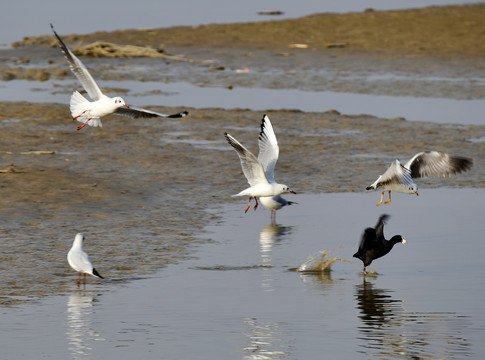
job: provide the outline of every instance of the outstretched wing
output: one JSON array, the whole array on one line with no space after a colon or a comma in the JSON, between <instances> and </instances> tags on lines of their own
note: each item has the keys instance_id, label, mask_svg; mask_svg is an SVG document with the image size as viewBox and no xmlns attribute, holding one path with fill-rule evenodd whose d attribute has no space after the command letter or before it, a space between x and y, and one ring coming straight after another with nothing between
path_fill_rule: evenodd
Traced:
<instances>
[{"instance_id":1,"label":"outstretched wing","mask_svg":"<svg viewBox=\"0 0 485 360\"><path fill-rule=\"evenodd\" d=\"M406 163L405 167L411 171L411 177L416 178L431 176L444 177L470 169L473 165L473 160L465 157L449 155L445 153L442 153L435 151L429 152L420 152L415 155Z\"/></svg>"},{"instance_id":2,"label":"outstretched wing","mask_svg":"<svg viewBox=\"0 0 485 360\"><path fill-rule=\"evenodd\" d=\"M152 111L132 106L126 107L121 107L116 110L115 113L121 115L136 119L141 118L151 118L155 117L172 118L179 118L187 116L189 112L185 111L179 113L171 114L165 114Z\"/></svg>"},{"instance_id":3,"label":"outstretched wing","mask_svg":"<svg viewBox=\"0 0 485 360\"><path fill-rule=\"evenodd\" d=\"M274 170L279 154L279 148L275 134L270 120L268 116L264 114L261 124L261 129L258 140L259 146L259 151L258 160L262 165L265 171L267 180L271 183L275 183L274 176Z\"/></svg>"},{"instance_id":4,"label":"outstretched wing","mask_svg":"<svg viewBox=\"0 0 485 360\"><path fill-rule=\"evenodd\" d=\"M413 182L411 176L411 171L400 163L399 160L395 160L384 173L380 178L377 184L376 183L376 188L383 186L395 184L407 185L412 186Z\"/></svg>"},{"instance_id":5,"label":"outstretched wing","mask_svg":"<svg viewBox=\"0 0 485 360\"><path fill-rule=\"evenodd\" d=\"M64 43L60 37L56 32L52 24L50 24L51 28L59 43L59 45L64 55L69 63L70 69L79 80L86 91L90 97L94 100L99 100L103 95L99 87L87 69L83 64L71 51Z\"/></svg>"},{"instance_id":6,"label":"outstretched wing","mask_svg":"<svg viewBox=\"0 0 485 360\"><path fill-rule=\"evenodd\" d=\"M380 216L378 221L375 227L375 232L377 237L384 237L384 233L383 232L384 226L389 218L390 218L390 215L384 214Z\"/></svg>"},{"instance_id":7,"label":"outstretched wing","mask_svg":"<svg viewBox=\"0 0 485 360\"><path fill-rule=\"evenodd\" d=\"M236 151L240 159L241 165L243 172L247 179L249 184L252 186L256 185L260 183L268 183L263 167L256 157L240 143L233 137L227 133L224 134L228 142Z\"/></svg>"}]
</instances>

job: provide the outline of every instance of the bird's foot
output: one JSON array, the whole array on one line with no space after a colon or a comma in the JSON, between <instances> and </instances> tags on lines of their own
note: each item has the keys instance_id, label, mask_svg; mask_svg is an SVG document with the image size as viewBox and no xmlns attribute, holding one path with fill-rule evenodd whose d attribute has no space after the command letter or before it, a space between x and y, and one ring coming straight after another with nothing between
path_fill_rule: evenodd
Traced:
<instances>
[{"instance_id":1,"label":"bird's foot","mask_svg":"<svg viewBox=\"0 0 485 360\"><path fill-rule=\"evenodd\" d=\"M79 126L77 128L78 131L82 129L92 118L89 118L86 122Z\"/></svg>"}]
</instances>

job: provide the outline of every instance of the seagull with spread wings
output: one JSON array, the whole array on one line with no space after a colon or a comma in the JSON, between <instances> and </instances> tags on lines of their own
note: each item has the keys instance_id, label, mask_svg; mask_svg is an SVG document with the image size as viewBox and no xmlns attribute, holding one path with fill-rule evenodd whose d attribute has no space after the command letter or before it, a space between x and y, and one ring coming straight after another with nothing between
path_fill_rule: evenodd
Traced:
<instances>
[{"instance_id":1,"label":"seagull with spread wings","mask_svg":"<svg viewBox=\"0 0 485 360\"><path fill-rule=\"evenodd\" d=\"M434 151L422 152L415 154L404 166L396 158L384 173L372 184L365 189L368 190L376 190L380 188L384 188L381 194L381 198L377 206L382 204L384 194L387 189L390 198L384 204L391 202L391 191L418 195L418 186L412 179L430 176L444 177L453 174L468 170L473 166L473 160L465 157L451 155Z\"/></svg>"},{"instance_id":2,"label":"seagull with spread wings","mask_svg":"<svg viewBox=\"0 0 485 360\"><path fill-rule=\"evenodd\" d=\"M60 47L69 64L71 70L79 80L89 96L93 101L87 99L77 91L72 94L70 102L70 108L73 119L83 123L76 129L79 130L87 125L95 127L102 127L101 118L110 114L116 114L130 117L135 119L140 118L150 118L154 117L173 118L178 118L186 116L188 112L183 112L169 115L143 109L127 105L121 97L116 97L112 98L104 95L99 87L87 69L83 64L65 44L55 30L52 24L50 24L53 32L57 39Z\"/></svg>"},{"instance_id":3,"label":"seagull with spread wings","mask_svg":"<svg viewBox=\"0 0 485 360\"><path fill-rule=\"evenodd\" d=\"M250 187L233 196L249 196L249 200L248 205L245 210L246 213L251 205L251 200L254 198L256 202L254 209L256 210L258 204L257 197L274 197L288 192L295 194L287 185L276 183L274 176L274 170L279 154L279 149L276 137L270 120L268 116L264 115L261 124L261 129L258 141L259 147L259 156L257 158L237 140L226 132L225 136L228 142L236 151L240 159L242 170L248 181Z\"/></svg>"}]
</instances>

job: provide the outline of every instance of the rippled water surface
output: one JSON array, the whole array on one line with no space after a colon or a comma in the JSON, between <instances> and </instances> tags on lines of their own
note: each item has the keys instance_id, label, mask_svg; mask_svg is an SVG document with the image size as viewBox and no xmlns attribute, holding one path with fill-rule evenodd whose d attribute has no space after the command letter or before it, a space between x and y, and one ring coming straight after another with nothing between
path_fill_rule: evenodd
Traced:
<instances>
[{"instance_id":1,"label":"rippled water surface","mask_svg":"<svg viewBox=\"0 0 485 360\"><path fill-rule=\"evenodd\" d=\"M277 225L271 225L268 211L260 209L244 214L245 200L230 201L222 209L224 216L218 223L208 225L206 235L211 242L193 249L194 259L169 266L155 276L116 287L90 282L85 289L77 289L73 281L71 294L49 297L38 303L12 308L2 308L2 335L0 339L2 358L62 358L83 359L95 358L192 359L288 359L333 358L387 358L480 359L485 349L483 342L485 323L483 300L485 293L483 205L485 198L483 189L422 189L419 197L396 193L391 204L375 208L378 193L352 194L297 195L290 198L300 203L277 212ZM408 240L406 245L399 244L385 257L377 260L367 269L373 272L364 278L361 263L352 257L364 228L374 225L382 212L392 215L385 229L385 236L401 234ZM335 261L330 272L303 274L291 270L324 250L341 261Z\"/></svg>"}]
</instances>

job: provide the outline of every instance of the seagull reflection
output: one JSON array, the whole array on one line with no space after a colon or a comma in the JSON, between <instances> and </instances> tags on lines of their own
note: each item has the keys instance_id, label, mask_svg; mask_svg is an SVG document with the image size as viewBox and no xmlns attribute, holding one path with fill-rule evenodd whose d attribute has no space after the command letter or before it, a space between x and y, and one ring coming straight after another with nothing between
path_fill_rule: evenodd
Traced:
<instances>
[{"instance_id":1,"label":"seagull reflection","mask_svg":"<svg viewBox=\"0 0 485 360\"><path fill-rule=\"evenodd\" d=\"M88 343L100 337L93 329L92 323L93 313L93 304L96 300L92 294L80 293L78 294L73 294L69 296L67 306L67 329L66 334L69 341L69 349L71 353L71 358L76 360L79 359L92 359L92 349Z\"/></svg>"},{"instance_id":2,"label":"seagull reflection","mask_svg":"<svg viewBox=\"0 0 485 360\"><path fill-rule=\"evenodd\" d=\"M357 307L360 311L359 317L363 324L358 328L362 335L359 339L364 342L360 345L369 358L404 358L408 359L437 358L461 358L470 356L470 344L463 334L467 326L468 320L464 317L454 313L442 312L408 312L404 309L402 300L393 299L391 295L392 291L374 288L373 284L364 279L363 283L355 287L356 291Z\"/></svg>"},{"instance_id":3,"label":"seagull reflection","mask_svg":"<svg viewBox=\"0 0 485 360\"><path fill-rule=\"evenodd\" d=\"M275 224L270 224L261 231L260 236L260 249L263 262L267 262L271 261L270 254L272 250L274 244L280 242L285 236L290 235L293 227L291 226L283 226Z\"/></svg>"},{"instance_id":4,"label":"seagull reflection","mask_svg":"<svg viewBox=\"0 0 485 360\"><path fill-rule=\"evenodd\" d=\"M286 358L292 354L290 354L292 339L288 331L284 331L284 323L259 323L256 318L245 318L244 322L247 328L246 334L249 344L244 349L247 355L243 358L247 360L270 359L281 359Z\"/></svg>"}]
</instances>

